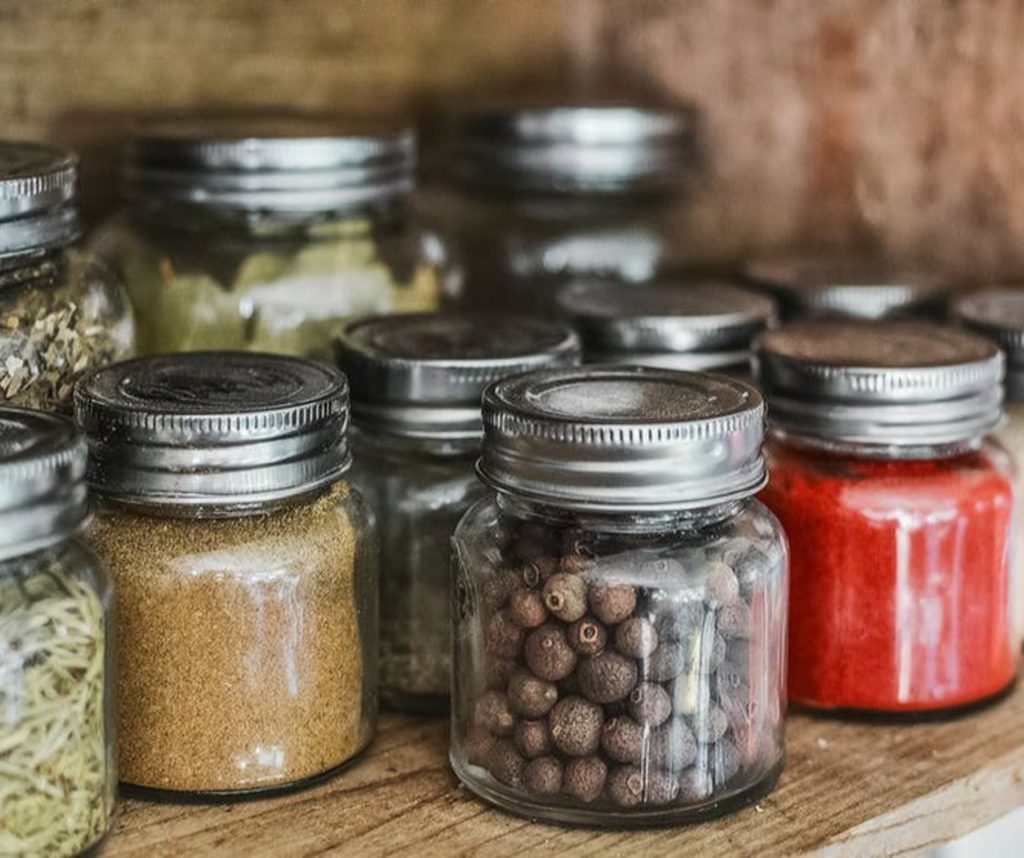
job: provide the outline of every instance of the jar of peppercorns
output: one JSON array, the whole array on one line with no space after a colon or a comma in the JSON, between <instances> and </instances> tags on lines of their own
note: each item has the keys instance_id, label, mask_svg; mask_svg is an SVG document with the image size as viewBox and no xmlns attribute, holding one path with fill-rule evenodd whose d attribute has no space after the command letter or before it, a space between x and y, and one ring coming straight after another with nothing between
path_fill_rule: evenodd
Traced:
<instances>
[{"instance_id":1,"label":"jar of peppercorns","mask_svg":"<svg viewBox=\"0 0 1024 858\"><path fill-rule=\"evenodd\" d=\"M753 496L766 482L761 452L763 403L755 389L736 379L650 368L594 367L537 371L496 382L484 395L485 443L477 471L493 492L468 511L454 534L454 647L451 762L457 774L475 793L506 810L555 822L622 826L695 821L729 810L766 793L774 783L782 766L788 549L777 520Z\"/></svg>"}]
</instances>

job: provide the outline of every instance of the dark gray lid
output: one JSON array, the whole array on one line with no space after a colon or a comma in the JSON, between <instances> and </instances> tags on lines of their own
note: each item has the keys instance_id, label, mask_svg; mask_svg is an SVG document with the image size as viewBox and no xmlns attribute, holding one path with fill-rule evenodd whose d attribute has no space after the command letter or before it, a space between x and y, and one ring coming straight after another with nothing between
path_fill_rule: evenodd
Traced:
<instances>
[{"instance_id":1,"label":"dark gray lid","mask_svg":"<svg viewBox=\"0 0 1024 858\"><path fill-rule=\"evenodd\" d=\"M480 402L483 391L491 383L506 376L546 366L569 365L579 362L579 344L575 333L563 324L516 316L405 314L364 318L348 325L337 345L338 361L351 383L354 419L362 429L372 428L408 436L442 439L475 438L482 433Z\"/></svg>"},{"instance_id":2,"label":"dark gray lid","mask_svg":"<svg viewBox=\"0 0 1024 858\"><path fill-rule=\"evenodd\" d=\"M0 408L0 559L26 554L63 541L80 528L88 514L85 479L86 457L85 443L70 420L58 416L20 409Z\"/></svg>"},{"instance_id":3,"label":"dark gray lid","mask_svg":"<svg viewBox=\"0 0 1024 858\"><path fill-rule=\"evenodd\" d=\"M76 418L86 434L90 456L89 481L94 490L123 503L175 506L254 506L310 492L336 481L350 464L347 439L348 389L344 376L334 368L287 356L236 352L203 352L138 359L96 370L77 386L75 401Z\"/></svg>"},{"instance_id":4,"label":"dark gray lid","mask_svg":"<svg viewBox=\"0 0 1024 858\"><path fill-rule=\"evenodd\" d=\"M618 282L593 280L569 283L558 293L558 306L580 334L588 362L625 361L634 364L695 371L736 366L750 361L750 342L775 319L775 304L770 298L723 282L702 281L635 285Z\"/></svg>"},{"instance_id":5,"label":"dark gray lid","mask_svg":"<svg viewBox=\"0 0 1024 858\"><path fill-rule=\"evenodd\" d=\"M1003 358L997 347L984 339L959 330L927 322L821 320L793 323L763 335L755 346L758 375L769 405L773 426L793 434L854 443L903 446L955 443L981 436L996 425L1001 417Z\"/></svg>"},{"instance_id":6,"label":"dark gray lid","mask_svg":"<svg viewBox=\"0 0 1024 858\"><path fill-rule=\"evenodd\" d=\"M767 290L779 300L784 317L829 316L874 319L921 314L933 316L941 314L955 285L949 279L920 268L898 268L890 263L861 257L771 257L749 263L745 271L748 281Z\"/></svg>"},{"instance_id":7,"label":"dark gray lid","mask_svg":"<svg viewBox=\"0 0 1024 858\"><path fill-rule=\"evenodd\" d=\"M66 245L77 238L80 231L77 213L74 203L77 179L77 158L72 152L56 147L37 143L0 141L0 256L19 254L36 250Z\"/></svg>"},{"instance_id":8,"label":"dark gray lid","mask_svg":"<svg viewBox=\"0 0 1024 858\"><path fill-rule=\"evenodd\" d=\"M560 507L621 512L705 507L752 495L765 484L765 469L761 452L764 406L755 388L723 376L636 367L596 367L544 370L504 379L491 386L484 395L485 444L478 468L482 479L500 491Z\"/></svg>"},{"instance_id":9,"label":"dark gray lid","mask_svg":"<svg viewBox=\"0 0 1024 858\"><path fill-rule=\"evenodd\" d=\"M617 193L625 191L663 191L683 183L692 172L697 158L698 116L695 107L684 107L668 110L621 106L563 106L504 110L481 110L465 114L459 123L455 145L456 170L469 184L556 193Z\"/></svg>"},{"instance_id":10,"label":"dark gray lid","mask_svg":"<svg viewBox=\"0 0 1024 858\"><path fill-rule=\"evenodd\" d=\"M1024 288L1004 288L986 289L963 297L954 305L954 314L964 327L995 342L1003 351L1007 360L1005 385L1007 398L1015 402L1024 401Z\"/></svg>"},{"instance_id":11,"label":"dark gray lid","mask_svg":"<svg viewBox=\"0 0 1024 858\"><path fill-rule=\"evenodd\" d=\"M141 128L129 141L124 185L129 196L148 196L226 208L300 213L340 210L410 193L413 187L416 152L415 132L401 125L323 117L192 117L164 120Z\"/></svg>"}]
</instances>

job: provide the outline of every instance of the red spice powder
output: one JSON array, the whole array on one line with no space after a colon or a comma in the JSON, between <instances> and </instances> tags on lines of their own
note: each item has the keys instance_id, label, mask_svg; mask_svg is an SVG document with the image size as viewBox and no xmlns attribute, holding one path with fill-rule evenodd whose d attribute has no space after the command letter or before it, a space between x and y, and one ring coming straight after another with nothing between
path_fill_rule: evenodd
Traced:
<instances>
[{"instance_id":1,"label":"red spice powder","mask_svg":"<svg viewBox=\"0 0 1024 858\"><path fill-rule=\"evenodd\" d=\"M780 519L791 544L789 700L817 707L902 712L942 709L980 700L1005 688L1015 677L1017 654L1013 641L1009 541L1013 501L1010 479L986 449L933 460L897 461L871 460L800 449L775 441L769 451L771 482L761 497Z\"/></svg>"}]
</instances>

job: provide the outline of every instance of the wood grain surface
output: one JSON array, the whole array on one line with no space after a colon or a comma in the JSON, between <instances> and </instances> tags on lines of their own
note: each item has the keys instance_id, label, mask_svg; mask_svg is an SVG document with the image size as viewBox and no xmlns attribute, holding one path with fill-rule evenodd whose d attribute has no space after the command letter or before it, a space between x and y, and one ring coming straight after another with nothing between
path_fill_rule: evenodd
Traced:
<instances>
[{"instance_id":1,"label":"wood grain surface","mask_svg":"<svg viewBox=\"0 0 1024 858\"><path fill-rule=\"evenodd\" d=\"M851 723L797 714L790 719L787 741L787 766L777 789L758 804L723 819L697 826L628 832L561 828L517 818L485 806L456 781L446 762L446 722L385 716L375 745L356 765L327 784L281 798L213 806L158 804L126 800L103 855L149 857L187 855L247 856L402 855L679 855L777 856L810 853L836 858L848 856L907 855L967 833L1024 803L1024 686L1020 686L1001 703L955 720L912 724Z\"/></svg>"}]
</instances>

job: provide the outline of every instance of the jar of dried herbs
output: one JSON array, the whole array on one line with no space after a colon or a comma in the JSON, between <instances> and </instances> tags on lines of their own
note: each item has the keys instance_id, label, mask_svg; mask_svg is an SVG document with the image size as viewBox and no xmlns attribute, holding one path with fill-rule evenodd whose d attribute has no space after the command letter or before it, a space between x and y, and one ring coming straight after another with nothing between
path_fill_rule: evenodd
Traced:
<instances>
[{"instance_id":1,"label":"jar of dried herbs","mask_svg":"<svg viewBox=\"0 0 1024 858\"><path fill-rule=\"evenodd\" d=\"M0 856L73 856L91 848L105 835L111 823L116 790L112 601L107 575L94 556L75 537L86 519L85 446L69 419L21 409L0 408Z\"/></svg>"},{"instance_id":2,"label":"jar of dried herbs","mask_svg":"<svg viewBox=\"0 0 1024 858\"><path fill-rule=\"evenodd\" d=\"M112 272L97 259L74 247L80 231L75 203L77 160L69 151L37 144L0 141L0 405L70 411L74 383L87 370L128 356L134 345L134 329L128 301Z\"/></svg>"},{"instance_id":3,"label":"jar of dried herbs","mask_svg":"<svg viewBox=\"0 0 1024 858\"><path fill-rule=\"evenodd\" d=\"M487 384L504 376L543 366L577 363L578 342L570 329L555 323L515 317L416 315L371 318L350 324L339 344L339 362L352 383L355 461L353 480L373 504L381 537L381 690L384 701L397 708L417 712L446 711L450 686L450 539L455 526L468 507L485 493L474 471L481 436L480 397Z\"/></svg>"},{"instance_id":4,"label":"jar of dried herbs","mask_svg":"<svg viewBox=\"0 0 1024 858\"><path fill-rule=\"evenodd\" d=\"M373 313L434 310L458 281L437 236L418 227L410 213L416 147L414 135L404 127L356 125L323 117L182 118L142 128L130 141L124 176L125 208L98 232L94 246L125 279L137 316L141 352L154 353L215 349L247 349L331 359L330 342L348 318Z\"/></svg>"},{"instance_id":5,"label":"jar of dried herbs","mask_svg":"<svg viewBox=\"0 0 1024 858\"><path fill-rule=\"evenodd\" d=\"M87 539L107 565L115 585L120 656L117 698L121 780L137 787L203 794L238 794L299 785L337 770L369 744L375 727L377 626L376 549L369 512L342 476L349 465L347 384L338 370L296 358L235 352L153 357L116 365L91 375L76 392L76 414L87 435L90 452L89 480L100 500Z\"/></svg>"}]
</instances>

